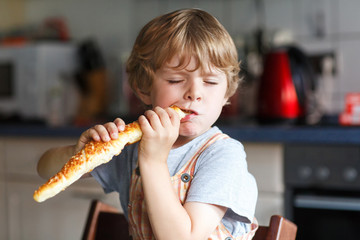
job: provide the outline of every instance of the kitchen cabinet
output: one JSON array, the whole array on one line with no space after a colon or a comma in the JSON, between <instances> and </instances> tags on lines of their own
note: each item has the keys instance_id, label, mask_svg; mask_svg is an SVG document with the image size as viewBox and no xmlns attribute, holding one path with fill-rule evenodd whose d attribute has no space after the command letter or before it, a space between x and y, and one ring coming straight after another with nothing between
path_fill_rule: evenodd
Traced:
<instances>
[{"instance_id":1,"label":"kitchen cabinet","mask_svg":"<svg viewBox=\"0 0 360 240\"><path fill-rule=\"evenodd\" d=\"M0 239L18 240L67 239L80 239L85 225L86 219L90 205L92 199L99 199L121 209L117 194L111 194L105 195L102 189L93 178L89 178L80 180L56 196L41 203L34 201L32 197L34 191L46 181L37 176L36 167L38 159L45 150L51 147L73 144L76 140L71 138L60 138L26 137L22 138L8 137L0 138L0 197L0 235Z\"/></svg>"},{"instance_id":2,"label":"kitchen cabinet","mask_svg":"<svg viewBox=\"0 0 360 240\"><path fill-rule=\"evenodd\" d=\"M39 185L35 183L18 182L10 181L8 185L7 197L8 201L7 207L8 211L8 239L35 239L81 239L82 234L90 204L91 196L100 195L101 188L98 193L93 190L85 192L84 188L72 187L53 198L41 203L35 202L32 198L32 193ZM86 194L81 194L83 190Z\"/></svg>"},{"instance_id":3,"label":"kitchen cabinet","mask_svg":"<svg viewBox=\"0 0 360 240\"><path fill-rule=\"evenodd\" d=\"M244 143L245 150L247 155L247 159L249 172L253 174L257 182L259 194L255 215L260 225L268 225L271 215L277 214L282 215L284 214L283 199L284 190L283 171L283 145L279 143Z\"/></svg>"},{"instance_id":4,"label":"kitchen cabinet","mask_svg":"<svg viewBox=\"0 0 360 240\"><path fill-rule=\"evenodd\" d=\"M4 156L4 141L0 139L0 239L6 239L7 233L6 225L7 219L6 197L5 192L6 194L5 187L5 160L3 156Z\"/></svg>"}]
</instances>

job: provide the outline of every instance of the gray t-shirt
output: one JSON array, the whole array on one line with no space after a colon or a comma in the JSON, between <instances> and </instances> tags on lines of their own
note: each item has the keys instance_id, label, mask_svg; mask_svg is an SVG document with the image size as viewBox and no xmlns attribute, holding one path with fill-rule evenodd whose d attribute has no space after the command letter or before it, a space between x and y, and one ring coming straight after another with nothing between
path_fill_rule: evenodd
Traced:
<instances>
[{"instance_id":1,"label":"gray t-shirt","mask_svg":"<svg viewBox=\"0 0 360 240\"><path fill-rule=\"evenodd\" d=\"M250 222L253 220L257 198L257 186L254 177L248 172L245 152L242 144L238 141L231 138L218 140L203 151L197 162L195 168L194 177L191 184L186 201L188 202L193 201L219 205L229 208L222 221L226 228L231 232L234 237L242 235L250 230ZM120 195L120 201L126 217L129 198L129 188L132 171L136 165L138 144L133 144L125 147L121 154L109 162L98 167L92 171L92 175L102 186L106 193L117 191ZM216 126L212 128L200 136L188 143L178 148L171 150L167 161L169 170L171 176L175 175L187 162L203 144L204 142L215 134L221 132Z\"/></svg>"}]
</instances>

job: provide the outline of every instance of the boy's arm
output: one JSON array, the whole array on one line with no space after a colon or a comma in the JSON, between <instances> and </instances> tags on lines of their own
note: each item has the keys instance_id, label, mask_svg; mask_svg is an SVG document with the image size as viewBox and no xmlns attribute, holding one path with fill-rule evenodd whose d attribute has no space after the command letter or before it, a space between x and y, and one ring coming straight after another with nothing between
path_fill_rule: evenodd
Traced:
<instances>
[{"instance_id":1,"label":"boy's arm","mask_svg":"<svg viewBox=\"0 0 360 240\"><path fill-rule=\"evenodd\" d=\"M37 167L37 171L40 177L45 178L43 179L48 179L56 174L64 165L71 157L74 154L75 150L75 145L73 146L67 146L49 149L42 155L38 162Z\"/></svg>"},{"instance_id":2,"label":"boy's arm","mask_svg":"<svg viewBox=\"0 0 360 240\"><path fill-rule=\"evenodd\" d=\"M95 125L94 127L90 128L82 133L76 145L67 146L55 148L50 149L44 153L41 157L38 162L37 169L39 175L44 179L48 179L58 173L61 169L70 159L74 155L83 148L84 148L85 144L91 140L108 142L112 139L117 139L119 135L119 131L123 131L125 127L125 124L123 120L119 118L115 118L114 122L109 122L103 125ZM81 177L87 177L92 176L89 174L85 174Z\"/></svg>"},{"instance_id":3,"label":"boy's arm","mask_svg":"<svg viewBox=\"0 0 360 240\"><path fill-rule=\"evenodd\" d=\"M165 112L159 108L155 108L155 113L149 110L145 116L138 119L144 134L139 146L139 158L140 174L142 178L142 183L147 210L152 229L156 239L197 239L206 239L214 230L225 214L227 208L215 205L194 202L186 203L183 207L177 196L172 185L167 165L167 157L172 146L178 135L180 120L170 111Z\"/></svg>"},{"instance_id":4,"label":"boy's arm","mask_svg":"<svg viewBox=\"0 0 360 240\"><path fill-rule=\"evenodd\" d=\"M140 165L140 169L141 173L145 199L148 213L153 232L156 238L160 240L164 239L168 240L175 239L206 239L215 229L225 214L227 208L215 205L195 202L189 202L182 206L173 188L167 166L164 164L149 163Z\"/></svg>"}]
</instances>

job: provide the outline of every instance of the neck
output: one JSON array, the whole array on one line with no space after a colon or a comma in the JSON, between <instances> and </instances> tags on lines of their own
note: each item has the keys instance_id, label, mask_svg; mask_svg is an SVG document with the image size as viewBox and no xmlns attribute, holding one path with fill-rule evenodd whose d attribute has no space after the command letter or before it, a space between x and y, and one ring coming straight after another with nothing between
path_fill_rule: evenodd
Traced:
<instances>
[{"instance_id":1,"label":"neck","mask_svg":"<svg viewBox=\"0 0 360 240\"><path fill-rule=\"evenodd\" d=\"M190 138L192 137L187 137L179 136L175 143L173 144L172 149L174 149L182 146L194 139L196 137Z\"/></svg>"}]
</instances>

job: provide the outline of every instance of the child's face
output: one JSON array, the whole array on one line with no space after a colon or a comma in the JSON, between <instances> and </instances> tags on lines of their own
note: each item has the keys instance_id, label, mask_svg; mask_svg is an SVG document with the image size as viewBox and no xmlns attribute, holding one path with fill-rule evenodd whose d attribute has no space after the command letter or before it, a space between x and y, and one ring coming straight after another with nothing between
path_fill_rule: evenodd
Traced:
<instances>
[{"instance_id":1,"label":"child's face","mask_svg":"<svg viewBox=\"0 0 360 240\"><path fill-rule=\"evenodd\" d=\"M175 69L174 67L178 65L179 61L179 57L175 57L165 64L160 69L155 72L155 78L153 82L152 88L149 96L145 97L145 103L154 107L159 106L165 108L174 105L186 110L189 110L193 113L182 119L180 129L180 136L188 139L192 139L200 135L209 129L218 118L224 105L228 100L225 96L228 84L225 73L213 67L203 69L199 68L194 71L196 64L195 59L191 58L189 63L185 68Z\"/></svg>"}]
</instances>

